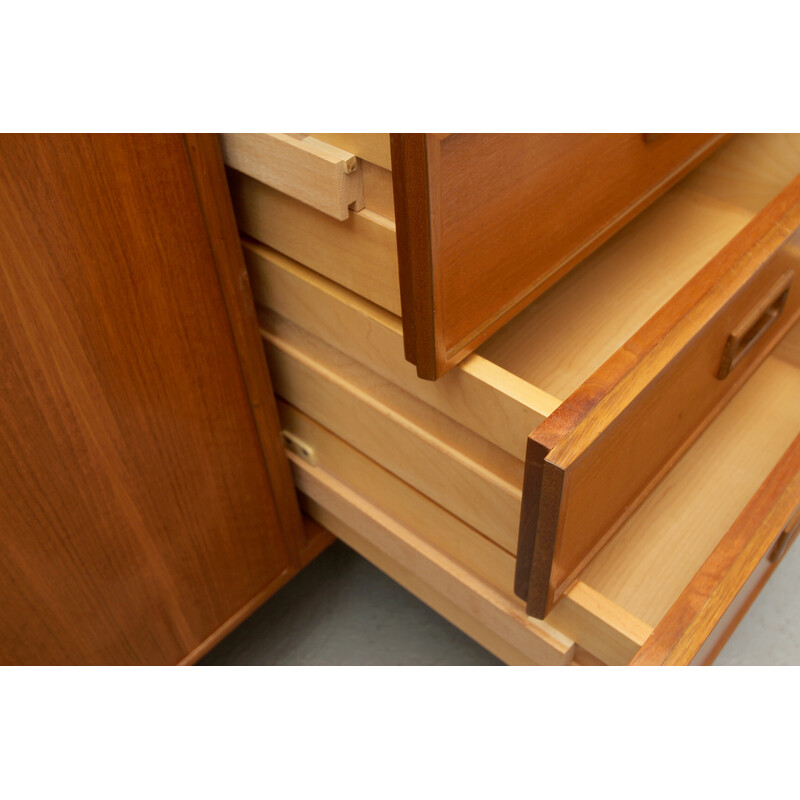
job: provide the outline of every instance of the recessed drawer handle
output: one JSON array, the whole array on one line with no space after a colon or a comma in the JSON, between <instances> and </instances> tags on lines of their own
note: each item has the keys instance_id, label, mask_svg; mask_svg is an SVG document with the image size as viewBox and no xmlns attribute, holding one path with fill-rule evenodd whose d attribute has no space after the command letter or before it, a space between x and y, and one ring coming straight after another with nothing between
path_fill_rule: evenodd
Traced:
<instances>
[{"instance_id":1,"label":"recessed drawer handle","mask_svg":"<svg viewBox=\"0 0 800 800\"><path fill-rule=\"evenodd\" d=\"M784 308L795 272L791 271L784 274L765 296L729 336L726 343L717 377L721 380L725 379L750 350L754 347L767 331L778 319Z\"/></svg>"},{"instance_id":2,"label":"recessed drawer handle","mask_svg":"<svg viewBox=\"0 0 800 800\"><path fill-rule=\"evenodd\" d=\"M786 553L800 532L800 507L798 507L784 529L778 537L768 557L769 562L776 563L780 561Z\"/></svg>"}]
</instances>

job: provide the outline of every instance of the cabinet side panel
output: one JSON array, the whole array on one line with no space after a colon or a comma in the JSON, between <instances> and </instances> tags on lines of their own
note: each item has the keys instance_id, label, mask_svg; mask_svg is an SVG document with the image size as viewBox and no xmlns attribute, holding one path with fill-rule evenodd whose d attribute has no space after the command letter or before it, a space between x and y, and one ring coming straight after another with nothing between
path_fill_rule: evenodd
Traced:
<instances>
[{"instance_id":1,"label":"cabinet side panel","mask_svg":"<svg viewBox=\"0 0 800 800\"><path fill-rule=\"evenodd\" d=\"M176 664L285 570L289 561L251 408L186 145L181 135L0 136L0 397L0 530L0 662L8 664Z\"/></svg>"}]
</instances>

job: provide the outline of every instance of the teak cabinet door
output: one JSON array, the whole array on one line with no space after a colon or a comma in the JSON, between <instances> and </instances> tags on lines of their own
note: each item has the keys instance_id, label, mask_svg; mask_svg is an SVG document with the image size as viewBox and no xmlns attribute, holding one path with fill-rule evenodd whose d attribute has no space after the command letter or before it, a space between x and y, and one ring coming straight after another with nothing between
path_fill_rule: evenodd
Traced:
<instances>
[{"instance_id":1,"label":"teak cabinet door","mask_svg":"<svg viewBox=\"0 0 800 800\"><path fill-rule=\"evenodd\" d=\"M391 134L391 145L403 326L406 358L417 366L419 377L435 380L478 347L483 341L715 149L727 137L719 134Z\"/></svg>"},{"instance_id":2,"label":"teak cabinet door","mask_svg":"<svg viewBox=\"0 0 800 800\"><path fill-rule=\"evenodd\" d=\"M246 319L246 279L215 136L148 135L0 135L0 635L0 664L170 664L192 659L223 626L231 624L288 577L297 561L293 540L301 520L278 438L277 418L253 320Z\"/></svg>"}]
</instances>

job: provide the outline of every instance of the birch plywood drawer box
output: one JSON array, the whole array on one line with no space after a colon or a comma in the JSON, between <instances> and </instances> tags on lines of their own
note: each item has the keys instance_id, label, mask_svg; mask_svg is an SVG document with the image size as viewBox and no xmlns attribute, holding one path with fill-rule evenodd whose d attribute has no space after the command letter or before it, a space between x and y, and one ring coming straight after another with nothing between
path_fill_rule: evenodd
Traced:
<instances>
[{"instance_id":1,"label":"birch plywood drawer box","mask_svg":"<svg viewBox=\"0 0 800 800\"><path fill-rule=\"evenodd\" d=\"M326 515L337 504L339 524L366 507L384 510L397 493L411 493L390 518L451 562L497 592L493 608L516 631L561 642L562 657L574 645L606 661L629 661L722 542L749 497L774 496L775 487L758 489L781 458L796 433L788 410L761 472L745 470L753 481L732 500L733 518L723 515L690 558L666 531L662 551L675 552L674 581L653 579L653 563L637 556L637 545L661 552L641 526L662 491L696 511L704 497L689 498L696 481L688 478L680 489L668 483L684 469L712 473L716 443L730 438L744 444L770 435L754 422L753 439L734 435L745 418L779 387L789 386L795 368L790 356L764 360L798 317L794 232L800 222L795 177L800 170L800 147L790 136L737 136L434 384L420 379L405 358L401 320L380 305L271 248L249 240L245 248L275 380L289 428L304 424L339 455L326 463L296 462L298 483ZM643 601L637 586L657 586L655 602ZM526 599L527 612L546 619L536 623L512 594L515 573L517 593ZM352 502L330 500L331 480ZM782 408L796 409L791 394L775 394ZM410 545L416 565L436 562ZM357 479L340 465L358 462ZM468 592L469 580L459 580L453 591ZM453 606L458 613L471 604L464 598ZM762 379L747 381L759 365Z\"/></svg>"}]
</instances>

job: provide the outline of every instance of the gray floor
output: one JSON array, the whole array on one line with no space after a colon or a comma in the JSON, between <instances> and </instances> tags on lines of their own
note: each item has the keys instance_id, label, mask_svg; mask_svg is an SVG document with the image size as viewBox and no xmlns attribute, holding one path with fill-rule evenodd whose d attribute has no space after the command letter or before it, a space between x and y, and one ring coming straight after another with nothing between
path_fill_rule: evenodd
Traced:
<instances>
[{"instance_id":1,"label":"gray floor","mask_svg":"<svg viewBox=\"0 0 800 800\"><path fill-rule=\"evenodd\" d=\"M199 662L203 665L500 665L498 660L350 549L337 542ZM800 545L791 549L717 660L719 665L800 665Z\"/></svg>"},{"instance_id":2,"label":"gray floor","mask_svg":"<svg viewBox=\"0 0 800 800\"><path fill-rule=\"evenodd\" d=\"M715 663L719 665L753 665L757 666L778 665L800 665L800 547L794 545L785 556L767 584L720 654Z\"/></svg>"}]
</instances>

